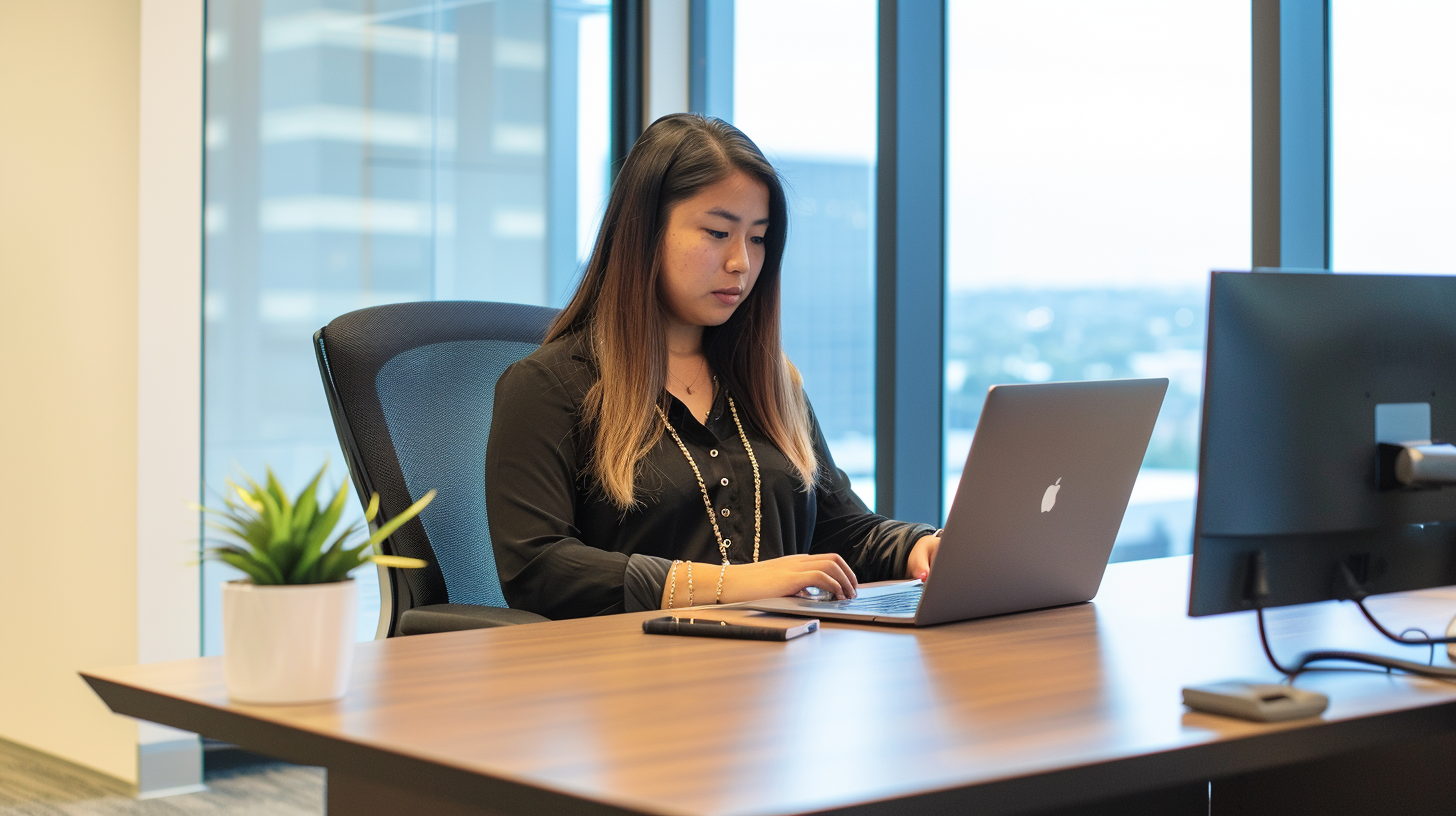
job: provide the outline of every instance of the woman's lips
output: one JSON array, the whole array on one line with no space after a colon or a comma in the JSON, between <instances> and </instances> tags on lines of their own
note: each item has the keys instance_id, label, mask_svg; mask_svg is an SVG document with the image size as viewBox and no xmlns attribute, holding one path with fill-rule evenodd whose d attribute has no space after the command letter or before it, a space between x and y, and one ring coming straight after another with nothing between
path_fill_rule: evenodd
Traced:
<instances>
[{"instance_id":1,"label":"woman's lips","mask_svg":"<svg viewBox=\"0 0 1456 816\"><path fill-rule=\"evenodd\" d=\"M728 289L720 290L715 290L712 294L721 302L725 305L734 305L740 301L741 297L741 289L736 287Z\"/></svg>"}]
</instances>

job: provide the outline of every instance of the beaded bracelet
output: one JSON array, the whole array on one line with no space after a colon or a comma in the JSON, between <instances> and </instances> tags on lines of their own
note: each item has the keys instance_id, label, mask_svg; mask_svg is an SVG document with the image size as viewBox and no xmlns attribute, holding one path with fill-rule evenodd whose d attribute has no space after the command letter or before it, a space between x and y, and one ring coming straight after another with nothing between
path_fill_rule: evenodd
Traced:
<instances>
[{"instance_id":1,"label":"beaded bracelet","mask_svg":"<svg viewBox=\"0 0 1456 816\"><path fill-rule=\"evenodd\" d=\"M720 574L717 583L717 588L715 604L721 604L722 602L721 598L722 594L724 574L725 574L727 564L725 561L720 567Z\"/></svg>"},{"instance_id":2,"label":"beaded bracelet","mask_svg":"<svg viewBox=\"0 0 1456 816\"><path fill-rule=\"evenodd\" d=\"M675 592L675 587L676 581L675 576L679 561L675 560L672 563L669 578L669 597L667 607L669 610L674 608Z\"/></svg>"},{"instance_id":3,"label":"beaded bracelet","mask_svg":"<svg viewBox=\"0 0 1456 816\"><path fill-rule=\"evenodd\" d=\"M692 572L693 568L693 562L690 560L686 562L687 568L688 597L689 607L695 606L694 596L694 592Z\"/></svg>"}]
</instances>

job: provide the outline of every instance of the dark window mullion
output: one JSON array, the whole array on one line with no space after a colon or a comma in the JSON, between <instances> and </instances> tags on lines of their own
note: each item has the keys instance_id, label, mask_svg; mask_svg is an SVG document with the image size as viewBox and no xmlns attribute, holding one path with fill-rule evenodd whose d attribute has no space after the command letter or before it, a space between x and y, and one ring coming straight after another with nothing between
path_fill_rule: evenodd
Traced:
<instances>
[{"instance_id":1,"label":"dark window mullion","mask_svg":"<svg viewBox=\"0 0 1456 816\"><path fill-rule=\"evenodd\" d=\"M943 444L942 435L945 263L945 159L946 7L944 2L881 0L879 11L879 130L877 187L876 468L876 511L902 519L938 523L942 517Z\"/></svg>"},{"instance_id":2,"label":"dark window mullion","mask_svg":"<svg viewBox=\"0 0 1456 816\"><path fill-rule=\"evenodd\" d=\"M645 102L645 44L644 40L645 0L611 0L611 69L612 73L610 171L612 181L630 149L644 128Z\"/></svg>"},{"instance_id":3,"label":"dark window mullion","mask_svg":"<svg viewBox=\"0 0 1456 816\"><path fill-rule=\"evenodd\" d=\"M1316 269L1330 269L1330 109L1329 0L1254 0L1252 11L1253 65L1253 193L1252 254L1254 267Z\"/></svg>"}]
</instances>

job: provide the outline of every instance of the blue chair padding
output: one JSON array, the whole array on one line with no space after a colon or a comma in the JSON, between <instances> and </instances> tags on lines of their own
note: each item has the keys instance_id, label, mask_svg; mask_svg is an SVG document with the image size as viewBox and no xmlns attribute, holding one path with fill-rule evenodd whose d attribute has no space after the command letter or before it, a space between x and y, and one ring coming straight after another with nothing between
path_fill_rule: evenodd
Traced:
<instances>
[{"instance_id":1,"label":"blue chair padding","mask_svg":"<svg viewBox=\"0 0 1456 816\"><path fill-rule=\"evenodd\" d=\"M410 496L419 497L432 488L438 491L430 512L420 517L439 562L451 602L507 607L497 576L486 513L485 460L496 382L507 367L538 348L534 343L489 340L474 340L430 344L407 351L390 360L379 372L375 382L391 441L394 445Z\"/></svg>"},{"instance_id":2,"label":"blue chair padding","mask_svg":"<svg viewBox=\"0 0 1456 816\"><path fill-rule=\"evenodd\" d=\"M557 311L532 305L467 301L430 301L376 306L342 315L314 334L315 350L333 422L361 503L377 492L381 500L376 525L396 516L432 487L438 491L435 501L421 516L402 525L381 546L386 553L425 559L425 569L387 570L388 604L381 609L389 636L546 620L534 613L506 608L495 567L486 514L484 472L495 385L505 368L538 347Z\"/></svg>"}]
</instances>

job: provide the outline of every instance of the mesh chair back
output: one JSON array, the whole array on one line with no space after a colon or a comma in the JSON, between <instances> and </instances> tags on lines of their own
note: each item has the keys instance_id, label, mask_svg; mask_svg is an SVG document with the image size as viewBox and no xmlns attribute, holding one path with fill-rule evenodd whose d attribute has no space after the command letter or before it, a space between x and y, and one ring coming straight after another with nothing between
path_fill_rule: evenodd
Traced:
<instances>
[{"instance_id":1,"label":"mesh chair back","mask_svg":"<svg viewBox=\"0 0 1456 816\"><path fill-rule=\"evenodd\" d=\"M519 304L435 301L377 306L339 316L315 334L315 348L338 435L362 502L376 491L380 496L379 523L398 514L431 488L439 491L429 510L400 528L383 546L387 553L422 558L430 564L421 570L388 570L391 602L389 634L394 634L404 610L428 604L457 603L506 607L495 568L487 521L484 472L495 385L505 368L537 348L557 310Z\"/></svg>"}]
</instances>

